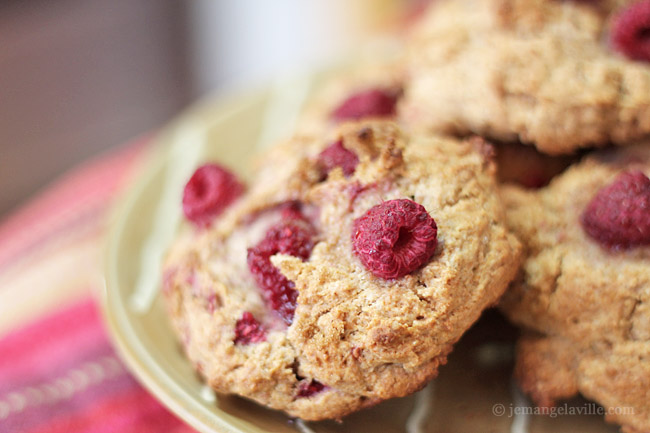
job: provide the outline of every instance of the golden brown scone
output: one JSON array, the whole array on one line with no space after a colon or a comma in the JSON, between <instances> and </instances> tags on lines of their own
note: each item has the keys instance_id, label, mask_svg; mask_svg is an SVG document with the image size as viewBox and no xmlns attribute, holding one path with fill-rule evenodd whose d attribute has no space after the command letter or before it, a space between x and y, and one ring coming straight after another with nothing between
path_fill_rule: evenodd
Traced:
<instances>
[{"instance_id":1,"label":"golden brown scone","mask_svg":"<svg viewBox=\"0 0 650 433\"><path fill-rule=\"evenodd\" d=\"M610 42L611 24L617 14L634 1L484 0L441 0L435 2L414 31L409 46L406 86L399 114L410 127L454 134L475 133L501 141L519 141L537 146L540 151L551 154L566 154L582 147L600 146L610 143L621 145L650 135L650 63L630 59L618 53Z\"/></svg>"},{"instance_id":2,"label":"golden brown scone","mask_svg":"<svg viewBox=\"0 0 650 433\"><path fill-rule=\"evenodd\" d=\"M650 179L650 144L643 144L594 153L553 180L549 186L537 191L527 191L511 185L502 188L508 223L524 244L525 259L521 271L501 301L501 308L513 322L540 335L527 335L519 343L516 374L523 388L542 406L579 392L610 410L607 419L631 429L650 432L650 308ZM628 413L615 413L621 408L627 408Z\"/></svg>"},{"instance_id":3,"label":"golden brown scone","mask_svg":"<svg viewBox=\"0 0 650 433\"><path fill-rule=\"evenodd\" d=\"M173 247L165 263L165 294L172 320L191 361L217 391L237 394L307 420L337 418L385 399L402 396L420 389L433 377L460 336L477 320L482 310L496 302L518 269L520 250L517 240L504 228L501 206L497 197L493 162L484 156L489 145L478 139L462 141L424 136L406 137L394 123L383 121L344 124L335 132L343 149L356 155L359 163L351 168L344 164L325 172L321 151L331 148L332 140L317 138L297 138L273 149L263 158L252 188L207 230L196 232L188 229ZM396 199L404 205L381 221L396 221L418 208L417 229L399 225L387 226L396 236L393 253L424 258L412 271L388 279L385 266L378 269L364 262L355 237L368 226L355 225L355 219ZM297 295L292 308L288 302L279 306L265 282L278 282L269 276L261 282L259 268L253 267L277 226L288 240L309 232L314 246L307 255L271 253L267 265L287 278ZM431 243L430 220L426 213L437 223L437 243ZM291 293L285 291L283 300L291 299ZM425 242L427 254L419 255Z\"/></svg>"},{"instance_id":4,"label":"golden brown scone","mask_svg":"<svg viewBox=\"0 0 650 433\"><path fill-rule=\"evenodd\" d=\"M572 397L578 392L602 405L605 419L622 425L622 431L628 433L640 433L648 431L650 409L648 391L650 387L650 367L648 363L650 348L647 342L628 341L605 347L585 348L576 351L574 341L558 336L543 337L530 335L524 335L518 342L516 355L517 359L515 375L523 389L541 406L552 406L556 400Z\"/></svg>"}]
</instances>

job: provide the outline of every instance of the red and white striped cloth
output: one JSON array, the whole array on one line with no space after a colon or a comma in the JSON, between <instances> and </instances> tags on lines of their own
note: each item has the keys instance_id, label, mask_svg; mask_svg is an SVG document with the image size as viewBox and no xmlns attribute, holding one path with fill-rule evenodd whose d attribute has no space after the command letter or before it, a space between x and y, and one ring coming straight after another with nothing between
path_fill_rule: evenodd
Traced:
<instances>
[{"instance_id":1,"label":"red and white striped cloth","mask_svg":"<svg viewBox=\"0 0 650 433\"><path fill-rule=\"evenodd\" d=\"M0 432L52 433L155 432L189 432L194 431L169 412L143 389L129 374L117 357L106 335L91 293L101 276L101 257L111 206L116 196L147 154L146 139L135 143L87 163L70 173L0 224Z\"/></svg>"}]
</instances>

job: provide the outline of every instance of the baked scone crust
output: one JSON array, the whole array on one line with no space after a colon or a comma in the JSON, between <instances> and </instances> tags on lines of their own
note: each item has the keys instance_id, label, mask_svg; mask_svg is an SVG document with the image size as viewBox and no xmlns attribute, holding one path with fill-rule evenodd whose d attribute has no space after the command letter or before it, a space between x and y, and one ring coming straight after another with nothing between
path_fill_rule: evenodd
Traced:
<instances>
[{"instance_id":1,"label":"baked scone crust","mask_svg":"<svg viewBox=\"0 0 650 433\"><path fill-rule=\"evenodd\" d=\"M441 0L435 2L414 31L409 45L405 91L399 114L410 127L455 134L475 133L501 141L519 141L537 146L540 151L551 154L571 153L579 148L605 145L609 143L624 145L650 134L650 67L647 63L628 60L609 46L608 34L613 15L624 6L634 2L625 0L589 2L542 0Z\"/></svg>"},{"instance_id":2,"label":"baked scone crust","mask_svg":"<svg viewBox=\"0 0 650 433\"><path fill-rule=\"evenodd\" d=\"M623 171L638 169L650 176L650 144L597 152L554 179L548 187L538 191L531 191L513 186L503 186L502 191L508 224L523 242L525 257L521 272L502 299L500 307L513 322L532 332L519 342L516 374L523 388L541 405L548 405L579 392L608 408L633 408L634 414L609 414L608 419L640 431L650 431L650 366L649 362L650 348L650 246L613 250L604 247L585 233L580 222L581 214L591 199L600 189L609 184Z\"/></svg>"},{"instance_id":3,"label":"baked scone crust","mask_svg":"<svg viewBox=\"0 0 650 433\"><path fill-rule=\"evenodd\" d=\"M298 137L269 151L262 159L252 188L208 230L198 234L189 230L176 242L165 263L166 281L164 292L175 328L191 361L217 391L240 395L307 420L336 418L388 398L407 395L423 387L437 372L455 342L477 320L483 309L497 301L518 269L520 244L505 228L488 144L479 139L463 141L430 137L406 137L394 123L385 120L344 124L327 139ZM409 198L424 206L438 225L438 248L430 262L422 268L398 280L386 281L367 271L352 251L351 236L353 220L375 205L394 198ZM310 258L304 262L292 256L274 255L270 261L294 283L299 295L293 323L288 327L269 310L246 265L246 249L256 244L269 226L281 220L279 205L297 199L312 218L319 234ZM332 170L324 181L317 165L317 154L339 137L361 160L352 176L347 179L339 168ZM245 345L233 343L235 324L245 311L251 312L267 330L267 341ZM324 390L306 398L296 396L299 387L313 380L326 385Z\"/></svg>"}]
</instances>

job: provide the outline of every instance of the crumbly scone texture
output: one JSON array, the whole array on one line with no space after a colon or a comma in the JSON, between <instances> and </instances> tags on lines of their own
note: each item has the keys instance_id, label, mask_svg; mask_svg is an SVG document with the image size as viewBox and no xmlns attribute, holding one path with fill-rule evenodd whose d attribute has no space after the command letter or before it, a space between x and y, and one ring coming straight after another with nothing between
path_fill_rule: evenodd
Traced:
<instances>
[{"instance_id":1,"label":"crumbly scone texture","mask_svg":"<svg viewBox=\"0 0 650 433\"><path fill-rule=\"evenodd\" d=\"M216 391L238 394L297 417L309 420L336 418L388 398L403 396L419 389L434 377L453 345L487 307L497 302L519 266L520 244L505 228L488 144L479 139L464 141L421 136L409 138L392 122L382 121L344 124L333 134L360 158L355 173L347 179L339 167L331 171L324 181L316 157L331 141L298 137L271 150L262 160L257 178L249 190L211 229L198 233L188 230L177 241L166 260L164 290L173 324L191 361ZM375 205L394 198L409 198L423 205L438 224L438 248L428 265L400 279L387 281L372 275L352 252L352 221ZM246 265L246 251L263 237L266 230L281 219L279 204L300 199L319 235L310 258L304 262L292 256L275 255L270 260L294 284L299 293L293 322L287 327L267 306ZM267 328L267 341L245 345L233 343L235 323L248 310ZM298 389L316 379L327 388L309 397L298 397Z\"/></svg>"},{"instance_id":2,"label":"crumbly scone texture","mask_svg":"<svg viewBox=\"0 0 650 433\"><path fill-rule=\"evenodd\" d=\"M606 249L586 234L580 223L580 216L592 197L624 171L637 169L650 176L650 144L643 144L597 152L557 177L547 188L534 192L511 186L501 188L508 224L523 242L525 259L520 273L502 299L500 307L513 322L533 332L519 341L516 374L523 388L541 405L551 405L556 400L569 397L579 392L613 410L606 418L631 430L650 431L650 306L650 247L643 246L625 250ZM615 413L625 407L633 409L634 413Z\"/></svg>"},{"instance_id":3,"label":"crumbly scone texture","mask_svg":"<svg viewBox=\"0 0 650 433\"><path fill-rule=\"evenodd\" d=\"M613 16L632 0L590 1L520 0L436 0L413 32L408 48L405 94L400 109L400 115L410 127L455 134L476 133L493 139L534 144L540 151L551 154L570 153L581 147L601 146L610 143L624 145L650 135L650 63L627 60L609 45L609 30Z\"/></svg>"}]
</instances>

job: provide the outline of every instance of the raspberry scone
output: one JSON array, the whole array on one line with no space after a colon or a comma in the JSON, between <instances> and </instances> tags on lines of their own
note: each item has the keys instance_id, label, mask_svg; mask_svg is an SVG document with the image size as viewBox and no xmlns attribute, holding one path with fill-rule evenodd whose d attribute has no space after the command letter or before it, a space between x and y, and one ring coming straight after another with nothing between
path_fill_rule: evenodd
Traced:
<instances>
[{"instance_id":1,"label":"raspberry scone","mask_svg":"<svg viewBox=\"0 0 650 433\"><path fill-rule=\"evenodd\" d=\"M540 151L551 154L571 153L579 148L605 145L611 143L622 145L650 135L650 42L647 36L650 26L650 0L631 1L619 0L582 1L554 0L441 0L434 3L413 32L409 47L405 93L399 114L410 127L456 134L476 133L500 141L519 141L537 146Z\"/></svg>"},{"instance_id":2,"label":"raspberry scone","mask_svg":"<svg viewBox=\"0 0 650 433\"><path fill-rule=\"evenodd\" d=\"M519 264L520 246L502 222L502 211L496 193L493 162L487 157L489 145L479 139L460 141L423 136L406 137L394 123L385 120L342 124L330 138L296 138L266 153L249 190L207 226L202 223L183 232L166 259L163 290L174 326L192 363L218 392L238 394L307 421L339 417L386 399L406 395L422 388L434 376L454 344L488 306L494 304L515 275ZM205 181L197 200L229 194L209 192Z\"/></svg>"},{"instance_id":3,"label":"raspberry scone","mask_svg":"<svg viewBox=\"0 0 650 433\"><path fill-rule=\"evenodd\" d=\"M504 187L502 192L506 207L508 223L524 243L525 258L522 271L502 300L501 308L512 321L529 331L518 344L516 374L522 387L540 405L552 405L556 400L569 397L579 392L603 405L609 412L607 418L624 426L630 431L650 431L650 301L650 153L650 145L644 144L593 154L558 177L546 188L533 192L510 186Z\"/></svg>"}]
</instances>

